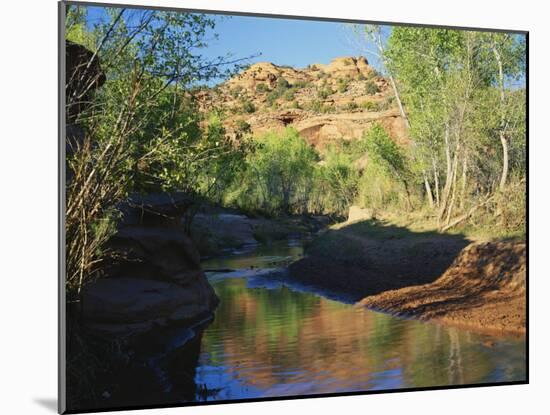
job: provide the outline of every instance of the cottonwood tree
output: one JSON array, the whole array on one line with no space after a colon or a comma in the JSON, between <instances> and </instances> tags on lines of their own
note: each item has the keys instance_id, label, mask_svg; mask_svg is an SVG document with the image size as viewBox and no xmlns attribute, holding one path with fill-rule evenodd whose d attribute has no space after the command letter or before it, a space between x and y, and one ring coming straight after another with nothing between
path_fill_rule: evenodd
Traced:
<instances>
[{"instance_id":1,"label":"cottonwood tree","mask_svg":"<svg viewBox=\"0 0 550 415\"><path fill-rule=\"evenodd\" d=\"M389 38L386 51L388 62L402 90L403 99L411 121L410 135L421 147L420 158L426 169L431 165L437 210L437 217L443 227L448 226L456 209L465 209L469 212L485 203L495 189L491 183L482 183L475 174L487 166L474 165L474 162L483 163L476 153L489 150L481 145L494 142L493 137L498 136L501 146L502 167L499 180L501 191L505 186L509 162L508 135L511 125L508 121L511 109L523 104L506 84L506 79L521 77L522 43L518 36L440 29L395 28ZM482 127L479 122L482 118L489 124L494 121L494 113L498 114L498 124L490 128ZM478 202L469 200L468 190L471 186L478 196ZM497 90L499 99L491 109L487 102L493 100ZM492 144L490 152L496 148ZM494 177L494 170L489 174ZM440 169L441 163L446 167Z\"/></svg>"},{"instance_id":2,"label":"cottonwood tree","mask_svg":"<svg viewBox=\"0 0 550 415\"><path fill-rule=\"evenodd\" d=\"M196 190L195 183L188 182L199 166L224 160L222 156L230 151L221 134L216 139L200 140L205 134L194 106L191 88L195 85L224 77L239 69L243 60L229 57L206 58L202 52L208 45L207 40L215 26L213 18L200 14L106 8L105 15L92 24L87 18L85 6L69 6L66 20L68 40L82 43L90 49L90 58L72 73L67 73L66 112L75 115L67 122L80 125L84 130L82 139L74 141L67 167L72 173L67 185L66 220L67 250L67 286L70 298L77 298L83 285L100 275L101 265L106 257L105 244L114 231L117 214L116 207L131 191L156 190ZM92 95L88 92L97 86L99 76L105 77L104 84ZM90 73L99 64L101 71Z\"/></svg>"}]
</instances>

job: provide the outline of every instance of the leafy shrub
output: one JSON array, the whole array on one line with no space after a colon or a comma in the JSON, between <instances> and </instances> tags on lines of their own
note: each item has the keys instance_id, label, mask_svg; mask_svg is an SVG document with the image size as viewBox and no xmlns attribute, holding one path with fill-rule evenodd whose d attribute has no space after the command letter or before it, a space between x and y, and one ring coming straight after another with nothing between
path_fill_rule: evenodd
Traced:
<instances>
[{"instance_id":1,"label":"leafy shrub","mask_svg":"<svg viewBox=\"0 0 550 415\"><path fill-rule=\"evenodd\" d=\"M317 113L322 112L323 103L319 100L312 100L309 104L307 108L309 110Z\"/></svg>"},{"instance_id":2,"label":"leafy shrub","mask_svg":"<svg viewBox=\"0 0 550 415\"><path fill-rule=\"evenodd\" d=\"M334 92L330 86L326 85L324 85L319 89L317 94L320 99L326 99L331 95L334 93Z\"/></svg>"},{"instance_id":3,"label":"leafy shrub","mask_svg":"<svg viewBox=\"0 0 550 415\"><path fill-rule=\"evenodd\" d=\"M337 82L337 86L338 92L343 93L347 91L349 85L349 81L348 79L340 78Z\"/></svg>"},{"instance_id":4,"label":"leafy shrub","mask_svg":"<svg viewBox=\"0 0 550 415\"><path fill-rule=\"evenodd\" d=\"M283 96L291 87L287 80L283 77L280 77L277 81L277 85L275 89L269 93L267 97L267 101L268 105L273 106L275 105L276 100ZM290 100L289 101L293 99L293 97L289 99L286 100Z\"/></svg>"},{"instance_id":5,"label":"leafy shrub","mask_svg":"<svg viewBox=\"0 0 550 415\"><path fill-rule=\"evenodd\" d=\"M260 93L264 93L269 91L269 87L264 83L260 83L256 85L256 92Z\"/></svg>"},{"instance_id":6,"label":"leafy shrub","mask_svg":"<svg viewBox=\"0 0 550 415\"><path fill-rule=\"evenodd\" d=\"M323 205L331 211L340 214L345 214L356 198L358 188L359 174L358 170L354 167L352 158L335 146L331 144L326 150L324 158L324 163L321 169L321 177L323 186L326 190L323 195Z\"/></svg>"},{"instance_id":7,"label":"leafy shrub","mask_svg":"<svg viewBox=\"0 0 550 415\"><path fill-rule=\"evenodd\" d=\"M279 97L278 91L274 90L267 95L267 101L268 105L273 106Z\"/></svg>"},{"instance_id":8,"label":"leafy shrub","mask_svg":"<svg viewBox=\"0 0 550 415\"><path fill-rule=\"evenodd\" d=\"M325 105L319 100L312 100L314 101L310 101L310 102L306 108L310 111L317 113L330 113L335 111L336 109L333 107L329 105Z\"/></svg>"},{"instance_id":9,"label":"leafy shrub","mask_svg":"<svg viewBox=\"0 0 550 415\"><path fill-rule=\"evenodd\" d=\"M310 86L311 85L309 82L302 80L300 80L293 84L293 88L300 89L302 89Z\"/></svg>"},{"instance_id":10,"label":"leafy shrub","mask_svg":"<svg viewBox=\"0 0 550 415\"><path fill-rule=\"evenodd\" d=\"M289 88L291 89L286 90L284 94L283 93L283 97L286 101L290 101L294 100L295 96L295 89L293 88Z\"/></svg>"},{"instance_id":11,"label":"leafy shrub","mask_svg":"<svg viewBox=\"0 0 550 415\"><path fill-rule=\"evenodd\" d=\"M243 134L247 134L251 133L251 127L249 123L242 119L238 119L236 122L236 127L237 131Z\"/></svg>"},{"instance_id":12,"label":"leafy shrub","mask_svg":"<svg viewBox=\"0 0 550 415\"><path fill-rule=\"evenodd\" d=\"M277 81L277 87L275 87L279 90L283 90L283 91L291 87L290 86L289 82L283 77L279 77Z\"/></svg>"},{"instance_id":13,"label":"leafy shrub","mask_svg":"<svg viewBox=\"0 0 550 415\"><path fill-rule=\"evenodd\" d=\"M349 101L344 107L344 109L348 111L352 111L360 107L359 106L355 101Z\"/></svg>"},{"instance_id":14,"label":"leafy shrub","mask_svg":"<svg viewBox=\"0 0 550 415\"><path fill-rule=\"evenodd\" d=\"M246 169L238 182L239 192L232 195L236 200L237 204L249 211L261 210L271 214L280 213L296 213L305 211L311 190L312 176L318 160L317 154L298 133L295 129L288 128L281 132L270 132L259 138L256 143L254 151L249 154L246 161Z\"/></svg>"},{"instance_id":15,"label":"leafy shrub","mask_svg":"<svg viewBox=\"0 0 550 415\"><path fill-rule=\"evenodd\" d=\"M378 111L379 109L379 107L377 103L370 101L366 101L361 104L361 108L362 108L368 111Z\"/></svg>"},{"instance_id":16,"label":"leafy shrub","mask_svg":"<svg viewBox=\"0 0 550 415\"><path fill-rule=\"evenodd\" d=\"M367 79L373 79L377 77L381 76L381 75L377 70L372 68L370 72L368 74Z\"/></svg>"},{"instance_id":17,"label":"leafy shrub","mask_svg":"<svg viewBox=\"0 0 550 415\"><path fill-rule=\"evenodd\" d=\"M242 108L245 113L253 113L256 111L256 107L254 105L251 101L245 100L242 104Z\"/></svg>"},{"instance_id":18,"label":"leafy shrub","mask_svg":"<svg viewBox=\"0 0 550 415\"><path fill-rule=\"evenodd\" d=\"M374 81L370 81L366 83L365 88L365 93L368 95L373 95L379 92L380 91L377 85Z\"/></svg>"}]
</instances>

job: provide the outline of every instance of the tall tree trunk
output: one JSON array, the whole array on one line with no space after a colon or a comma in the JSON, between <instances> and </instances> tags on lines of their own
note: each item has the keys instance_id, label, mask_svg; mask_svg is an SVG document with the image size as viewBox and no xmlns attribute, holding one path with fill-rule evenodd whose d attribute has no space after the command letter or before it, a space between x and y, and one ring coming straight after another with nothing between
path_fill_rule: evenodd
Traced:
<instances>
[{"instance_id":1,"label":"tall tree trunk","mask_svg":"<svg viewBox=\"0 0 550 415\"><path fill-rule=\"evenodd\" d=\"M439 173L437 167L436 161L434 157L432 157L432 161L434 176L434 183L435 195L436 207L440 206L439 177Z\"/></svg>"},{"instance_id":2,"label":"tall tree trunk","mask_svg":"<svg viewBox=\"0 0 550 415\"><path fill-rule=\"evenodd\" d=\"M401 117L404 119L407 129L411 128L410 127L410 124L407 116L404 110L404 108L397 88L394 77L390 74L389 78L394 94L394 96L398 105Z\"/></svg>"},{"instance_id":3,"label":"tall tree trunk","mask_svg":"<svg viewBox=\"0 0 550 415\"><path fill-rule=\"evenodd\" d=\"M448 121L445 125L445 131L444 135L445 147L446 164L447 168L446 171L445 184L440 205L440 208L438 216L438 220L443 219L447 206L448 200L452 185L453 169L453 162L451 157L451 153L449 135L450 134ZM456 152L455 157L456 159Z\"/></svg>"},{"instance_id":4,"label":"tall tree trunk","mask_svg":"<svg viewBox=\"0 0 550 415\"><path fill-rule=\"evenodd\" d=\"M499 136L503 153L503 161L502 170L499 188L502 191L505 187L507 179L509 167L509 151L508 140L505 133L506 125L505 104L504 73L502 59L497 47L494 43L493 45L493 51L498 67L498 77L500 97L500 121Z\"/></svg>"},{"instance_id":5,"label":"tall tree trunk","mask_svg":"<svg viewBox=\"0 0 550 415\"><path fill-rule=\"evenodd\" d=\"M509 167L509 157L508 140L504 132L500 132L500 139L503 152L503 164L501 178L499 188L502 191L505 187L507 179Z\"/></svg>"},{"instance_id":6,"label":"tall tree trunk","mask_svg":"<svg viewBox=\"0 0 550 415\"><path fill-rule=\"evenodd\" d=\"M434 200L430 184L426 175L425 173L424 176L424 183L426 191L428 202L431 209L433 209L434 205Z\"/></svg>"},{"instance_id":7,"label":"tall tree trunk","mask_svg":"<svg viewBox=\"0 0 550 415\"><path fill-rule=\"evenodd\" d=\"M447 211L445 222L446 226L447 225L449 224L452 213L454 207L456 196L457 181L458 171L458 150L455 154L455 161L453 167L452 189L450 201L448 206Z\"/></svg>"},{"instance_id":8,"label":"tall tree trunk","mask_svg":"<svg viewBox=\"0 0 550 415\"><path fill-rule=\"evenodd\" d=\"M403 183L406 194L406 199L409 212L413 210L413 204L412 204L410 192L407 180L403 180Z\"/></svg>"},{"instance_id":9,"label":"tall tree trunk","mask_svg":"<svg viewBox=\"0 0 550 415\"><path fill-rule=\"evenodd\" d=\"M463 209L465 201L466 192L467 172L468 167L466 151L463 158L462 171L461 191L460 200L460 209Z\"/></svg>"}]
</instances>

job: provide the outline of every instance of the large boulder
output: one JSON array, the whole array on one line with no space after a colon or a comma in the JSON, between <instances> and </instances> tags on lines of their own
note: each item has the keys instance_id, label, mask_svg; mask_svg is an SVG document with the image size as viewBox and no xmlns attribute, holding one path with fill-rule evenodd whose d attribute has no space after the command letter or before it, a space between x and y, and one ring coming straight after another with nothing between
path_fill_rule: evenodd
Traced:
<instances>
[{"instance_id":1,"label":"large boulder","mask_svg":"<svg viewBox=\"0 0 550 415\"><path fill-rule=\"evenodd\" d=\"M114 260L109 273L113 277L152 278L162 280L189 283L201 275L200 266L200 256L192 241L180 227L158 226L137 226L127 226L119 230L109 243L109 248L114 254Z\"/></svg>"},{"instance_id":2,"label":"large boulder","mask_svg":"<svg viewBox=\"0 0 550 415\"><path fill-rule=\"evenodd\" d=\"M155 327L183 321L193 323L211 315L218 300L201 267L200 254L180 224L192 201L185 193L158 193L145 195L133 195L124 203L118 206L123 215L118 231L110 240L106 248L110 253L110 263L104 268L106 277L89 285L83 293L83 314L87 325L97 331L120 335L132 335L148 331Z\"/></svg>"},{"instance_id":3,"label":"large boulder","mask_svg":"<svg viewBox=\"0 0 550 415\"><path fill-rule=\"evenodd\" d=\"M245 215L230 213L200 213L194 216L191 228L191 236L201 253L205 255L220 254L224 249L231 248L237 248L245 245L258 244L254 236L254 220Z\"/></svg>"},{"instance_id":4,"label":"large boulder","mask_svg":"<svg viewBox=\"0 0 550 415\"><path fill-rule=\"evenodd\" d=\"M124 335L132 335L142 333L155 328L178 322L192 323L208 317L217 303L217 299L206 279L202 278L193 285L185 287L172 283L140 278L105 278L97 281L86 288L82 295L82 315L89 328L106 333Z\"/></svg>"}]
</instances>

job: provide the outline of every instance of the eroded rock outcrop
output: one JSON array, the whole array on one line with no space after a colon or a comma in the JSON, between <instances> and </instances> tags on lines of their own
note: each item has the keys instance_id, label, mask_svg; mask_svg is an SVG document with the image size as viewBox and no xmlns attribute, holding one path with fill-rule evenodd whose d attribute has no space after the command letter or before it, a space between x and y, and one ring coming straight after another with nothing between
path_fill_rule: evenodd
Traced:
<instances>
[{"instance_id":1,"label":"eroded rock outcrop","mask_svg":"<svg viewBox=\"0 0 550 415\"><path fill-rule=\"evenodd\" d=\"M238 138L244 125L251 133L260 135L268 131L283 129L288 126L294 127L313 146L320 149L333 142L340 140L354 140L359 138L375 123L380 123L398 144L405 145L409 143L406 124L394 102L393 92L386 78L379 75L363 56L358 57L339 57L326 64L314 64L302 69L276 65L268 62L255 63L241 73L216 88L201 91L197 96L201 109L206 110L221 105L226 111L225 127L229 136L234 139ZM247 108L243 109L246 102Z\"/></svg>"},{"instance_id":2,"label":"eroded rock outcrop","mask_svg":"<svg viewBox=\"0 0 550 415\"><path fill-rule=\"evenodd\" d=\"M144 196L134 195L121 208L123 215L122 223L116 235L110 240L108 248L112 254L113 259L107 268L107 278L101 279L84 289L82 303L83 316L89 327L97 331L120 335L133 335L175 322L196 323L209 317L219 301L201 268L199 252L180 224L190 202L186 194L168 194L164 193Z\"/></svg>"}]
</instances>

